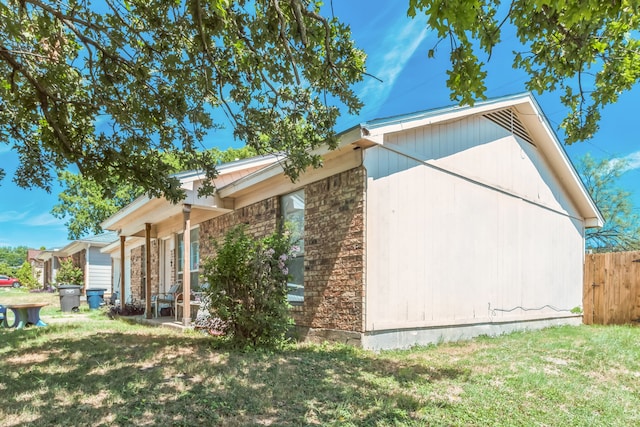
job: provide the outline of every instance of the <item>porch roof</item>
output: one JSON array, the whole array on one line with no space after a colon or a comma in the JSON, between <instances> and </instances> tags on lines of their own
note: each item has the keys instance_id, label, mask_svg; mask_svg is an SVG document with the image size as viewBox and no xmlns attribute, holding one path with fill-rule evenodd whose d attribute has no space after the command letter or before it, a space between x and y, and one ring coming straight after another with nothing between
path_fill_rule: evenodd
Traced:
<instances>
[{"instance_id":1,"label":"porch roof","mask_svg":"<svg viewBox=\"0 0 640 427\"><path fill-rule=\"evenodd\" d=\"M112 243L117 241L117 235L112 232L107 232L99 235L91 236L75 240L59 250L54 251L54 255L59 256L69 256L91 246L102 248Z\"/></svg>"},{"instance_id":2,"label":"porch roof","mask_svg":"<svg viewBox=\"0 0 640 427\"><path fill-rule=\"evenodd\" d=\"M221 215L231 210L231 206L217 195L202 197L198 195L199 182L206 178L201 171L188 171L174 175L180 180L182 188L185 192L185 197L180 203L174 204L163 198L152 198L146 195L141 196L131 203L101 223L102 229L115 231L122 236L144 236L146 224L152 224L151 234L155 237L173 232L182 231L184 205L190 205L192 223L197 224L207 219ZM277 161L276 156L261 156L252 158L240 160L218 166L218 175L214 180L214 187L232 181L271 164Z\"/></svg>"},{"instance_id":3,"label":"porch roof","mask_svg":"<svg viewBox=\"0 0 640 427\"><path fill-rule=\"evenodd\" d=\"M197 224L202 217L215 217L231 210L225 208L221 199L215 196L203 197L198 197L197 190L186 190L186 196L180 204L174 204L165 199L142 196L108 219L101 224L103 229L117 231L119 235L132 236L144 236L146 224L152 224L152 235L171 230L182 230L183 213L184 205L191 205L192 217Z\"/></svg>"}]
</instances>

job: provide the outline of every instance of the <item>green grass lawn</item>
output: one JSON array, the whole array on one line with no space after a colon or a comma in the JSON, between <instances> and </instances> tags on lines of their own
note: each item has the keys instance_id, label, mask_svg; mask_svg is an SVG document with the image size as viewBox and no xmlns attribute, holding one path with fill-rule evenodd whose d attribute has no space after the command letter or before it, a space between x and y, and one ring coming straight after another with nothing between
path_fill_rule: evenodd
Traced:
<instances>
[{"instance_id":1,"label":"green grass lawn","mask_svg":"<svg viewBox=\"0 0 640 427\"><path fill-rule=\"evenodd\" d=\"M48 327L19 330L0 329L0 418L3 426L44 425L261 425L284 426L322 425L359 426L619 426L640 425L640 327L564 327L450 344L377 354L339 345L294 345L277 352L233 352L217 349L215 339L198 333L136 325L120 320L110 320L98 310L61 323L54 320L60 314L57 295L32 295L13 290L0 293L0 304L23 299L51 298L50 314L43 310L43 321L53 320Z\"/></svg>"}]
</instances>

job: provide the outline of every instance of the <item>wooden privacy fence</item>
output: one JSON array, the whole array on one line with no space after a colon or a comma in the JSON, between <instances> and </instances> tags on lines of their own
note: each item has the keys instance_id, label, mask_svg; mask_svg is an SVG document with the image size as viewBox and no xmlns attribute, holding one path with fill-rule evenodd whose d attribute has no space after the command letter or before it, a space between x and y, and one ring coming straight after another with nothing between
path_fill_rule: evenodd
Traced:
<instances>
[{"instance_id":1,"label":"wooden privacy fence","mask_svg":"<svg viewBox=\"0 0 640 427\"><path fill-rule=\"evenodd\" d=\"M584 270L583 303L584 314L583 319L584 324L627 324L640 320L640 250L630 252L618 252L590 254L586 255Z\"/></svg>"}]
</instances>

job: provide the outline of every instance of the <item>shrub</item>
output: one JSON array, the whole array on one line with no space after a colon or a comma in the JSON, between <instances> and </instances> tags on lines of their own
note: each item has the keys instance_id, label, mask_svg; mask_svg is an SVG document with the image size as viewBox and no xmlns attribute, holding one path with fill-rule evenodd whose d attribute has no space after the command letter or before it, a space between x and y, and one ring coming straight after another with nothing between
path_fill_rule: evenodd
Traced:
<instances>
[{"instance_id":1,"label":"shrub","mask_svg":"<svg viewBox=\"0 0 640 427\"><path fill-rule=\"evenodd\" d=\"M73 262L70 258L61 262L61 266L56 275L56 280L58 284L68 284L83 285L83 272L80 268L73 265Z\"/></svg>"},{"instance_id":2,"label":"shrub","mask_svg":"<svg viewBox=\"0 0 640 427\"><path fill-rule=\"evenodd\" d=\"M6 262L0 262L0 274L15 277L16 272L14 268L10 267Z\"/></svg>"},{"instance_id":3,"label":"shrub","mask_svg":"<svg viewBox=\"0 0 640 427\"><path fill-rule=\"evenodd\" d=\"M119 306L113 306L109 307L109 309L107 313L109 317L113 318L119 316L137 316L141 315L145 313L145 306L139 303L126 303L123 309Z\"/></svg>"},{"instance_id":4,"label":"shrub","mask_svg":"<svg viewBox=\"0 0 640 427\"><path fill-rule=\"evenodd\" d=\"M227 232L222 245L213 242L217 255L203 260L204 279L210 284L205 290L210 312L221 320L222 332L229 338L232 345L238 347L275 347L286 342L286 335L292 322L286 297L288 276L287 262L291 254L292 245L287 234L276 233L263 239L256 239L246 234L244 226L239 226Z\"/></svg>"},{"instance_id":5,"label":"shrub","mask_svg":"<svg viewBox=\"0 0 640 427\"><path fill-rule=\"evenodd\" d=\"M36 288L39 284L36 278L34 277L32 265L29 262L25 261L16 272L16 277L24 287L25 286L30 289Z\"/></svg>"}]
</instances>

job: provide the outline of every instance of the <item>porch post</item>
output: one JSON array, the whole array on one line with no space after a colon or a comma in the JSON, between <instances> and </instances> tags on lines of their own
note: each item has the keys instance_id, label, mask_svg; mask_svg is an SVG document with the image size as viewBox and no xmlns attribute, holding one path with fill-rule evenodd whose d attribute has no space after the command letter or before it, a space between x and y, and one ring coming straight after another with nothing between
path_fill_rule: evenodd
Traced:
<instances>
[{"instance_id":1,"label":"porch post","mask_svg":"<svg viewBox=\"0 0 640 427\"><path fill-rule=\"evenodd\" d=\"M190 295L190 220L191 204L183 204L183 216L184 220L183 239L184 253L183 266L183 320L182 318L183 325L188 326L191 322Z\"/></svg>"},{"instance_id":2,"label":"porch post","mask_svg":"<svg viewBox=\"0 0 640 427\"><path fill-rule=\"evenodd\" d=\"M124 284L125 276L125 244L126 236L121 235L120 238L120 296L120 304L121 312L124 312L125 306L125 282Z\"/></svg>"},{"instance_id":3,"label":"porch post","mask_svg":"<svg viewBox=\"0 0 640 427\"><path fill-rule=\"evenodd\" d=\"M145 317L150 320L151 316L151 251L151 223L145 223L145 267L146 271L145 276L146 277L145 284Z\"/></svg>"}]
</instances>

